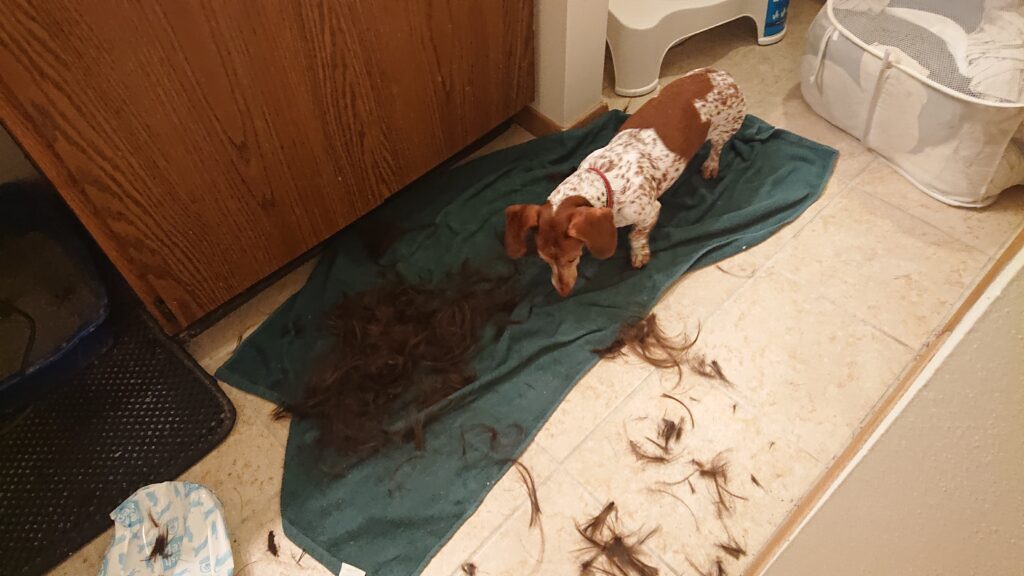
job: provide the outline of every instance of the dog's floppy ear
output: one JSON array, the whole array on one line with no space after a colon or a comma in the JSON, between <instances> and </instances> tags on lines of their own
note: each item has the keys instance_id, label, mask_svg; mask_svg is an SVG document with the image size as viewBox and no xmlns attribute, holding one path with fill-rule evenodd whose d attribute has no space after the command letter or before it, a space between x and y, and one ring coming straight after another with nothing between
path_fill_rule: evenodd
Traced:
<instances>
[{"instance_id":1,"label":"dog's floppy ear","mask_svg":"<svg viewBox=\"0 0 1024 576\"><path fill-rule=\"evenodd\" d=\"M507 255L513 259L519 259L527 253L527 240L529 231L538 227L539 223L541 206L529 204L509 205L505 211L506 222L504 240Z\"/></svg>"},{"instance_id":2,"label":"dog's floppy ear","mask_svg":"<svg viewBox=\"0 0 1024 576\"><path fill-rule=\"evenodd\" d=\"M568 235L581 241L586 245L587 249L596 259L607 259L614 255L617 242L617 232L614 223L612 210L608 208L582 207L574 209L568 228Z\"/></svg>"}]
</instances>

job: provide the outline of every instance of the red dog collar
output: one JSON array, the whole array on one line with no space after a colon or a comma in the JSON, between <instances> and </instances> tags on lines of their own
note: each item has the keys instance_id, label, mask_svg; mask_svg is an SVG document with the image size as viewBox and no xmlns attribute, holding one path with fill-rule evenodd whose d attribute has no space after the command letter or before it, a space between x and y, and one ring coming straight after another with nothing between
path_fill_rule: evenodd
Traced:
<instances>
[{"instance_id":1,"label":"red dog collar","mask_svg":"<svg viewBox=\"0 0 1024 576\"><path fill-rule=\"evenodd\" d=\"M605 185L607 198L607 207L612 210L614 203L613 189L607 177L601 170L589 166L586 170L596 173L601 179Z\"/></svg>"}]
</instances>

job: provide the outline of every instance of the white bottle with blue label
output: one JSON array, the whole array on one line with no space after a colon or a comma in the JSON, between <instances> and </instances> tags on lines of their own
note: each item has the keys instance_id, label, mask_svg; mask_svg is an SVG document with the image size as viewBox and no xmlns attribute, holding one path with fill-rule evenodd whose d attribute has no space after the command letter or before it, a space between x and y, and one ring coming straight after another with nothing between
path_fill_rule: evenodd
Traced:
<instances>
[{"instance_id":1,"label":"white bottle with blue label","mask_svg":"<svg viewBox=\"0 0 1024 576\"><path fill-rule=\"evenodd\" d=\"M781 40L785 35L787 18L788 14L789 0L767 0L767 12L765 17L763 30L761 35L758 39L759 45L768 45L773 44Z\"/></svg>"}]
</instances>

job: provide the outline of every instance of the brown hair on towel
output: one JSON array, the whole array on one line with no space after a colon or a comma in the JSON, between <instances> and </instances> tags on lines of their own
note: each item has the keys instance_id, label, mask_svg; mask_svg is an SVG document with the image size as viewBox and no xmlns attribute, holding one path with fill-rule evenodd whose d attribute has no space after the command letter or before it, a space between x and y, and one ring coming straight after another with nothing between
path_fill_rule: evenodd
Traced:
<instances>
[{"instance_id":1,"label":"brown hair on towel","mask_svg":"<svg viewBox=\"0 0 1024 576\"><path fill-rule=\"evenodd\" d=\"M643 318L623 323L615 339L608 346L592 351L603 358L612 358L622 355L625 350L631 352L649 364L658 368L675 370L681 380L683 362L687 351L695 345L700 332L692 341L682 337L673 338L667 335L659 325L655 314L652 313Z\"/></svg>"},{"instance_id":2,"label":"brown hair on towel","mask_svg":"<svg viewBox=\"0 0 1024 576\"><path fill-rule=\"evenodd\" d=\"M460 433L461 441L461 453L464 458L468 455L469 437L480 434L485 435L488 439L487 454L501 458L508 459L518 445L522 442L526 435L525 429L521 424L513 423L507 426L508 432L504 434L493 426L481 422L461 427Z\"/></svg>"},{"instance_id":3,"label":"brown hair on towel","mask_svg":"<svg viewBox=\"0 0 1024 576\"><path fill-rule=\"evenodd\" d=\"M586 543L584 550L590 552L590 556L580 564L580 576L596 574L619 576L658 576L658 569L648 564L640 558L640 550L645 542L659 530L655 529L631 542L632 536L622 534L619 525L617 510L614 502L609 502L600 513L583 525L576 524L577 531Z\"/></svg>"},{"instance_id":4,"label":"brown hair on towel","mask_svg":"<svg viewBox=\"0 0 1024 576\"><path fill-rule=\"evenodd\" d=\"M425 444L423 412L476 379L471 362L486 326L495 325L500 332L508 325L508 317L519 301L515 282L507 278L494 278L466 265L436 285L417 285L391 273L377 287L343 297L324 321L335 342L319 360L299 400L277 407L275 418L289 413L311 420L318 432L320 444L347 456L363 457L394 439L385 428L400 416L412 414L404 434L412 436L419 450Z\"/></svg>"}]
</instances>

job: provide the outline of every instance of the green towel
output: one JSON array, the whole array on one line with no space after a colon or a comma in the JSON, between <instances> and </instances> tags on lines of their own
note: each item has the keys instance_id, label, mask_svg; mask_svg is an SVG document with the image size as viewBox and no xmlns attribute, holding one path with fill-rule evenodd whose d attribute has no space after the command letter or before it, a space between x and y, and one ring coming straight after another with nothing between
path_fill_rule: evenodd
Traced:
<instances>
[{"instance_id":1,"label":"green towel","mask_svg":"<svg viewBox=\"0 0 1024 576\"><path fill-rule=\"evenodd\" d=\"M511 464L486 450L486 438L472 439L465 455L460 431L482 422L501 431L526 430L509 452L518 456L579 378L598 361L591 350L609 343L623 321L645 314L664 291L686 271L712 264L762 241L796 217L821 195L838 153L749 116L740 131L724 149L719 179L705 182L698 171L707 151L706 146L663 198L660 220L651 235L652 261L643 271L631 269L624 228L616 256L603 262L584 256L574 294L564 300L552 290L549 267L533 255L521 263L518 277L527 294L513 314L514 323L499 337L491 336L473 362L480 378L459 393L464 403L427 426L425 454L415 459L412 445L397 445L380 451L340 478L331 475L330 460L315 445L315 434L305 422L292 422L287 449L281 501L284 528L287 536L336 573L344 561L376 576L417 574L479 504ZM342 295L366 289L378 281L384 266L394 266L407 278L431 283L467 261L494 275L512 272L501 243L505 206L517 203L543 203L552 189L592 151L606 144L628 116L612 111L583 128L538 139L420 179L331 241L305 286L275 311L216 374L225 382L275 402L299 397L304 376L326 341L318 321ZM382 222L396 223L406 232L377 263L368 256L361 234Z\"/></svg>"}]
</instances>

